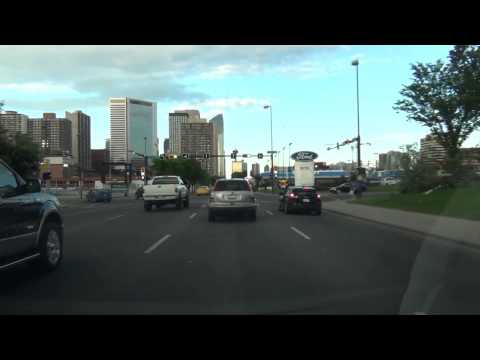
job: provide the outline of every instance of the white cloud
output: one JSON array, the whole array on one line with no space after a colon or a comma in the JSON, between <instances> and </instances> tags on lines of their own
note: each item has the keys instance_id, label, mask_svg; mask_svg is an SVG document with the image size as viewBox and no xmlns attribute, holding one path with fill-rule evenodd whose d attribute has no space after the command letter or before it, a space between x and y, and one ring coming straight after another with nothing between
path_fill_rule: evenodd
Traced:
<instances>
[{"instance_id":1,"label":"white cloud","mask_svg":"<svg viewBox=\"0 0 480 360\"><path fill-rule=\"evenodd\" d=\"M247 45L160 46L111 46L99 45L49 46L3 45L0 49L0 77L3 83L3 90L16 90L24 92L52 94L49 101L61 102L67 95L64 93L53 97L53 93L68 92L68 96L75 94L92 96L86 99L85 106L104 101L111 96L128 96L144 98L155 101L169 100L176 101L203 101L209 96L201 91L196 91L182 82L189 78L198 76L202 79L220 79L233 74L247 74L260 73L278 65L287 64L292 66L307 59L311 56L333 51L339 47L332 46L274 45L269 46ZM246 106L231 100L225 106ZM13 95L7 101L15 100Z\"/></svg>"},{"instance_id":2,"label":"white cloud","mask_svg":"<svg viewBox=\"0 0 480 360\"><path fill-rule=\"evenodd\" d=\"M70 91L71 89L66 85L48 83L32 82L28 82L26 83L0 83L0 90L12 90L22 92L42 93L57 92L61 92Z\"/></svg>"}]
</instances>

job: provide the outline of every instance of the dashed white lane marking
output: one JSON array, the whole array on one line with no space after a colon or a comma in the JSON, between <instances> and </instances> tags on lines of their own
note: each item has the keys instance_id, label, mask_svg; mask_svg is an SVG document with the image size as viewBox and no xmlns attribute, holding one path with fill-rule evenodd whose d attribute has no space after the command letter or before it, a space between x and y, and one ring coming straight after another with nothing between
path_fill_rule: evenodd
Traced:
<instances>
[{"instance_id":1,"label":"dashed white lane marking","mask_svg":"<svg viewBox=\"0 0 480 360\"><path fill-rule=\"evenodd\" d=\"M191 214L189 218L192 219L197 215L197 213L193 213L192 216Z\"/></svg>"},{"instance_id":2,"label":"dashed white lane marking","mask_svg":"<svg viewBox=\"0 0 480 360\"><path fill-rule=\"evenodd\" d=\"M143 253L148 254L154 250L160 245L168 239L168 238L172 236L169 234L167 234L155 243Z\"/></svg>"},{"instance_id":3,"label":"dashed white lane marking","mask_svg":"<svg viewBox=\"0 0 480 360\"><path fill-rule=\"evenodd\" d=\"M296 228L292 226L289 228L301 236L308 240L311 240L311 238Z\"/></svg>"},{"instance_id":4,"label":"dashed white lane marking","mask_svg":"<svg viewBox=\"0 0 480 360\"><path fill-rule=\"evenodd\" d=\"M119 218L124 216L126 215L123 214L109 218L106 219L106 221L111 221Z\"/></svg>"},{"instance_id":5,"label":"dashed white lane marking","mask_svg":"<svg viewBox=\"0 0 480 360\"><path fill-rule=\"evenodd\" d=\"M265 210L266 213L272 216L273 216L273 213L271 211L267 210Z\"/></svg>"}]
</instances>

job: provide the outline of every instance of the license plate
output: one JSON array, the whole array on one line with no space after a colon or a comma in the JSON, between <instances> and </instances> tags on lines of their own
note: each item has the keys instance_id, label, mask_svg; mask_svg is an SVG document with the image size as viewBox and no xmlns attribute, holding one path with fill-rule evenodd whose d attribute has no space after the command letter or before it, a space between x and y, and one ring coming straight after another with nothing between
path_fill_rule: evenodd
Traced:
<instances>
[{"instance_id":1,"label":"license plate","mask_svg":"<svg viewBox=\"0 0 480 360\"><path fill-rule=\"evenodd\" d=\"M226 199L231 200L238 200L238 197L234 196L233 197L229 197Z\"/></svg>"},{"instance_id":2,"label":"license plate","mask_svg":"<svg viewBox=\"0 0 480 360\"><path fill-rule=\"evenodd\" d=\"M310 201L310 199L303 199L304 204L305 203L309 203Z\"/></svg>"}]
</instances>

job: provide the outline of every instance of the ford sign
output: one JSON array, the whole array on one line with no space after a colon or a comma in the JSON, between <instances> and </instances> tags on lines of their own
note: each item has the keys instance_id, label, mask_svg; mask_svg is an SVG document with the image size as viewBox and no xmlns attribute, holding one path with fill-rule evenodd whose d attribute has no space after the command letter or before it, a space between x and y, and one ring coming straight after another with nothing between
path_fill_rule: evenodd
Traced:
<instances>
[{"instance_id":1,"label":"ford sign","mask_svg":"<svg viewBox=\"0 0 480 360\"><path fill-rule=\"evenodd\" d=\"M296 152L291 155L291 157L293 160L300 161L311 161L317 158L319 156L315 153L310 151L299 151L301 152Z\"/></svg>"}]
</instances>

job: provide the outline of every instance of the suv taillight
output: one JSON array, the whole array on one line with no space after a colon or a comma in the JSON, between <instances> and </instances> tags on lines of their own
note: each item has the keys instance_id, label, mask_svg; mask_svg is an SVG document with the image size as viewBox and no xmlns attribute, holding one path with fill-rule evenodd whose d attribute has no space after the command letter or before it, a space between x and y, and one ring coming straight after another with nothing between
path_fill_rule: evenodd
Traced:
<instances>
[{"instance_id":1,"label":"suv taillight","mask_svg":"<svg viewBox=\"0 0 480 360\"><path fill-rule=\"evenodd\" d=\"M297 198L297 195L291 192L291 193L288 194L288 197L291 198Z\"/></svg>"},{"instance_id":2,"label":"suv taillight","mask_svg":"<svg viewBox=\"0 0 480 360\"><path fill-rule=\"evenodd\" d=\"M321 199L321 197L320 193L316 193L316 197L317 199Z\"/></svg>"}]
</instances>

